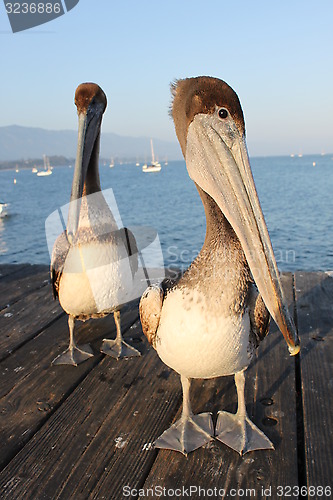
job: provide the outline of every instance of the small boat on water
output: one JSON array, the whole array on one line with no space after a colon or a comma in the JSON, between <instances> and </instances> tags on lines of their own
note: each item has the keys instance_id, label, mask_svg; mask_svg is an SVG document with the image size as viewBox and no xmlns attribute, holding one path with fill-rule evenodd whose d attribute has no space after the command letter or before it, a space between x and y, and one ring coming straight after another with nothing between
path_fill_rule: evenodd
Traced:
<instances>
[{"instance_id":1,"label":"small boat on water","mask_svg":"<svg viewBox=\"0 0 333 500\"><path fill-rule=\"evenodd\" d=\"M112 157L110 161L109 167L112 168L115 166L114 160Z\"/></svg>"},{"instance_id":2,"label":"small boat on water","mask_svg":"<svg viewBox=\"0 0 333 500\"><path fill-rule=\"evenodd\" d=\"M160 164L156 165L148 164L150 165L145 165L142 167L142 171L145 172L159 172L161 170L161 166Z\"/></svg>"},{"instance_id":3,"label":"small boat on water","mask_svg":"<svg viewBox=\"0 0 333 500\"><path fill-rule=\"evenodd\" d=\"M32 173L38 173L38 169L34 166L32 169Z\"/></svg>"},{"instance_id":4,"label":"small boat on water","mask_svg":"<svg viewBox=\"0 0 333 500\"><path fill-rule=\"evenodd\" d=\"M45 155L43 155L44 163L44 170L37 172L37 176L47 176L52 174L52 169L50 165L49 158Z\"/></svg>"},{"instance_id":5,"label":"small boat on water","mask_svg":"<svg viewBox=\"0 0 333 500\"><path fill-rule=\"evenodd\" d=\"M151 140L151 150L152 160L150 164L147 164L147 163L142 166L142 171L145 172L159 172L161 169L161 165L155 158L152 138Z\"/></svg>"},{"instance_id":6,"label":"small boat on water","mask_svg":"<svg viewBox=\"0 0 333 500\"><path fill-rule=\"evenodd\" d=\"M0 201L0 218L6 217L8 214L7 210L8 206L8 204L2 201Z\"/></svg>"}]
</instances>

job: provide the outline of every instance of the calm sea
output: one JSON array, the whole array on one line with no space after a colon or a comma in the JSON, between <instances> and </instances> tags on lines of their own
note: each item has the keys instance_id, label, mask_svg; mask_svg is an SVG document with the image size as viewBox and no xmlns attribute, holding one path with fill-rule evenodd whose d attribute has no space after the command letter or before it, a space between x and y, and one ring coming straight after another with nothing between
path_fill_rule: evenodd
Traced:
<instances>
[{"instance_id":1,"label":"calm sea","mask_svg":"<svg viewBox=\"0 0 333 500\"><path fill-rule=\"evenodd\" d=\"M251 163L257 188L279 267L283 271L306 270L333 270L333 155L320 156L252 158ZM171 162L158 173L143 173L140 167L133 165L117 165L113 168L100 165L102 189L112 188L124 226L151 226L158 232L163 252L165 265L187 267L201 249L205 234L205 216L199 196L193 183L188 176L184 162ZM45 177L38 177L29 170L0 172L0 200L9 203L8 216L0 219L0 263L49 263L50 259L45 234L45 219L55 210L69 201L73 170L67 166L55 168L52 175Z\"/></svg>"}]
</instances>

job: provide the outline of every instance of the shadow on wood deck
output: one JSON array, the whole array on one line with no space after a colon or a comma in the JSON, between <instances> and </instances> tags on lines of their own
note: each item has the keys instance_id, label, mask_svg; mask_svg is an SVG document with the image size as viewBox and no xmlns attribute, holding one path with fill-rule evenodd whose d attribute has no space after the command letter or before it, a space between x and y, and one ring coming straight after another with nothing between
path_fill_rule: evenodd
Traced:
<instances>
[{"instance_id":1,"label":"shadow on wood deck","mask_svg":"<svg viewBox=\"0 0 333 500\"><path fill-rule=\"evenodd\" d=\"M282 280L302 342L301 354L294 359L289 356L283 337L272 323L270 334L261 345L257 357L247 371L246 400L249 415L274 443L276 451L255 451L242 457L216 440L185 457L175 452L153 449L151 444L179 415L182 398L179 376L163 364L143 336L138 315L137 302L130 305L121 316L126 339L142 353L142 357L118 361L102 355L99 350L102 339L115 337L115 328L112 316L77 324L77 343L91 342L96 355L76 368L67 366L51 366L51 360L67 346L68 336L67 318L57 302L53 302L47 267L43 266L17 265L2 265L0 269L0 373L1 471L0 484L1 498L78 499L162 498L200 498L199 486L203 498L296 498L298 489L313 487L303 498L330 498L329 489L333 472L332 419L332 361L333 279L323 272L284 274ZM235 411L238 402L232 376L217 379L194 381L192 393L193 411L212 411L215 418L218 410Z\"/></svg>"}]
</instances>

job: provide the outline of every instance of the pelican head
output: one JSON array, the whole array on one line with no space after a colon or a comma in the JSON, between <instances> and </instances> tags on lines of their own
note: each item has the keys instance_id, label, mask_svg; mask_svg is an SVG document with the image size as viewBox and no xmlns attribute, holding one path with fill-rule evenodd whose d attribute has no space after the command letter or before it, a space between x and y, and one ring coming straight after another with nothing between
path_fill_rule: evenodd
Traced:
<instances>
[{"instance_id":1,"label":"pelican head","mask_svg":"<svg viewBox=\"0 0 333 500\"><path fill-rule=\"evenodd\" d=\"M103 115L107 105L106 95L98 85L93 83L83 83L77 87L75 94L75 104L77 108L78 118L78 138L77 153L74 172L71 194L67 230L67 236L70 242L75 235L78 228L80 209L80 200L83 194L86 185L88 170L90 174L89 178L90 184L87 189L85 189L86 194L100 190L98 170L98 162L100 138L100 132Z\"/></svg>"},{"instance_id":2,"label":"pelican head","mask_svg":"<svg viewBox=\"0 0 333 500\"><path fill-rule=\"evenodd\" d=\"M232 88L223 81L216 78L202 76L178 81L172 85L173 100L172 111L177 136L181 146L190 178L214 200L234 230L241 244L254 280L267 308L286 340L290 352L293 356L299 352L299 339L285 300L282 289L276 262L267 228L256 190L250 166L245 137L245 124L240 101Z\"/></svg>"}]
</instances>

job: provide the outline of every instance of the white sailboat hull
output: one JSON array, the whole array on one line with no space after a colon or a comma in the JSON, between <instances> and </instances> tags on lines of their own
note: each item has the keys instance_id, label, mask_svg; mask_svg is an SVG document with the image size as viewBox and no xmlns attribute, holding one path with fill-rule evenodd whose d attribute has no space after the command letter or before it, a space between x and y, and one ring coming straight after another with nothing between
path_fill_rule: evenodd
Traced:
<instances>
[{"instance_id":1,"label":"white sailboat hull","mask_svg":"<svg viewBox=\"0 0 333 500\"><path fill-rule=\"evenodd\" d=\"M157 160L156 162L155 158L152 139L151 140L151 150L152 160L150 164L144 164L142 167L142 171L145 172L159 172L161 169L161 165Z\"/></svg>"},{"instance_id":2,"label":"white sailboat hull","mask_svg":"<svg viewBox=\"0 0 333 500\"><path fill-rule=\"evenodd\" d=\"M161 166L160 164L157 164L153 165L143 165L142 170L144 172L159 172L161 170Z\"/></svg>"}]
</instances>

